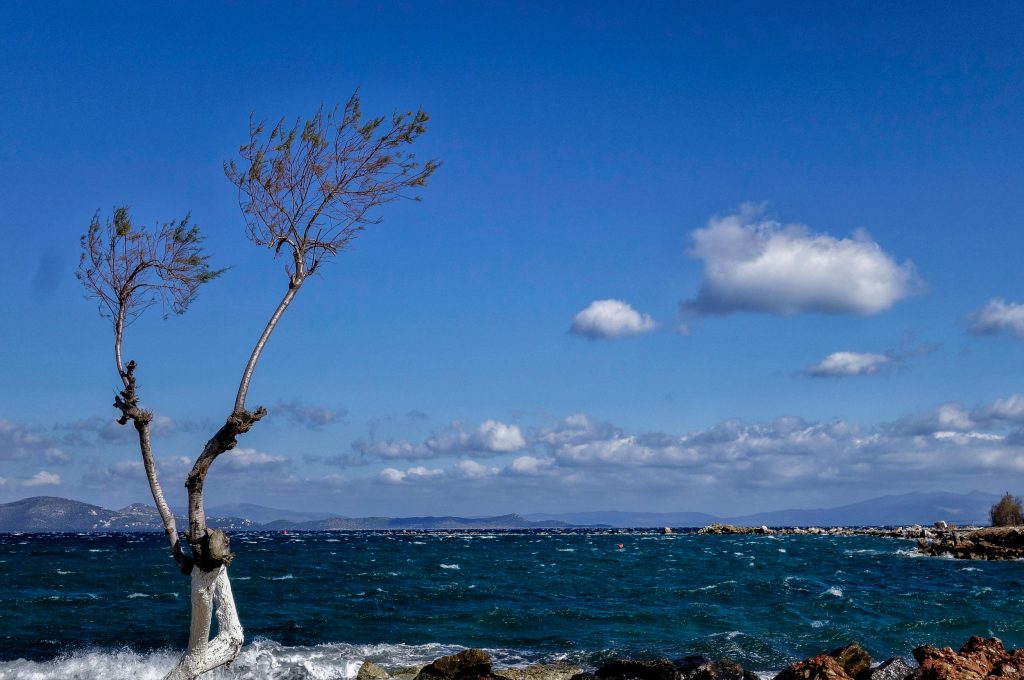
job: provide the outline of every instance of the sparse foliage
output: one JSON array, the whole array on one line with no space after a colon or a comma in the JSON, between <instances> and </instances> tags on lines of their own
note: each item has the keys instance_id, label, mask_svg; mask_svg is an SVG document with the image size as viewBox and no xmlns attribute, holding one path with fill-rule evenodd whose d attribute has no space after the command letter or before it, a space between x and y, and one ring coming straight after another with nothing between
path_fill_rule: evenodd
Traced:
<instances>
[{"instance_id":1,"label":"sparse foliage","mask_svg":"<svg viewBox=\"0 0 1024 680\"><path fill-rule=\"evenodd\" d=\"M1024 510L1020 497L1014 497L1008 491L990 510L990 517L992 526L996 527L1013 526L1019 526L1024 525Z\"/></svg>"},{"instance_id":2,"label":"sparse foliage","mask_svg":"<svg viewBox=\"0 0 1024 680\"><path fill-rule=\"evenodd\" d=\"M97 300L101 315L113 320L116 367L123 386L115 400L122 426L131 420L137 432L146 475L176 563L184 574L192 576L192 621L188 649L166 679L191 679L236 659L244 640L226 571L233 557L226 534L206 527L203 493L206 476L217 457L236 446L237 439L267 414L263 406L248 411L245 403L251 377L268 338L303 283L326 260L342 251L366 226L380 221L373 208L403 198L419 198L410 193L423 186L440 164L433 160L420 164L407 149L426 131L427 115L423 110L364 120L357 92L343 108L318 109L311 118L287 127L283 119L269 130L250 119L249 142L241 147L242 168L233 160L224 164L225 174L237 188L249 238L256 244L290 255L287 289L257 341L242 374L234 404L223 425L208 440L187 477L189 528L183 535L191 554L184 555L174 519L164 498L153 457L150 430L153 414L140 407L135 362L122 363L121 350L125 327L158 302L166 315L185 312L202 286L226 270L210 268L198 228L187 218L157 225L151 229L134 226L127 207L115 208L113 218L102 223L97 212L81 240L82 253L77 274L89 297ZM218 633L209 639L214 604L217 612Z\"/></svg>"},{"instance_id":3,"label":"sparse foliage","mask_svg":"<svg viewBox=\"0 0 1024 680\"><path fill-rule=\"evenodd\" d=\"M324 260L339 253L369 224L379 223L380 218L372 214L372 208L404 197L418 199L414 193L440 165L435 159L420 164L407 149L425 131L429 116L422 110L364 119L357 91L343 107L319 108L312 117L288 126L283 118L267 131L267 124L250 119L250 140L239 149L244 165L241 169L234 160L225 163L225 174L238 189L240 206L246 219L249 237L257 244L271 248L278 254L287 245L293 260L287 271L292 278L312 275Z\"/></svg>"}]
</instances>

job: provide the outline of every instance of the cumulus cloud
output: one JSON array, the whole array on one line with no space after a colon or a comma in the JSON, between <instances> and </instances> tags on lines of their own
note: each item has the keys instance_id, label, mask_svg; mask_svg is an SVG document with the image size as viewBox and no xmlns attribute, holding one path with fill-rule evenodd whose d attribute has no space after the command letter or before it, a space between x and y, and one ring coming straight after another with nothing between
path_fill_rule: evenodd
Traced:
<instances>
[{"instance_id":1,"label":"cumulus cloud","mask_svg":"<svg viewBox=\"0 0 1024 680\"><path fill-rule=\"evenodd\" d=\"M51 464L68 462L70 458L51 438L40 434L22 425L0 417L0 460L23 460L38 459Z\"/></svg>"},{"instance_id":2,"label":"cumulus cloud","mask_svg":"<svg viewBox=\"0 0 1024 680\"><path fill-rule=\"evenodd\" d=\"M459 462L454 466L455 471L462 477L472 479L476 479L493 476L499 472L499 468L486 466L475 461L467 459Z\"/></svg>"},{"instance_id":3,"label":"cumulus cloud","mask_svg":"<svg viewBox=\"0 0 1024 680\"><path fill-rule=\"evenodd\" d=\"M615 339L621 337L639 335L654 330L658 325L656 321L648 315L639 312L626 302L614 299L592 301L587 307L576 314L571 322L570 333L590 339Z\"/></svg>"},{"instance_id":4,"label":"cumulus cloud","mask_svg":"<svg viewBox=\"0 0 1024 680\"><path fill-rule=\"evenodd\" d=\"M690 256L704 262L703 278L697 297L684 303L684 308L697 314L727 314L740 311L751 311L790 315L804 312L874 314L887 310L896 302L918 291L922 285L911 262L899 264L863 231L855 232L853 238L838 238L822 233L814 233L807 226L796 224L785 225L765 217L760 206L744 205L737 212L711 218L706 227L693 230Z\"/></svg>"},{"instance_id":5,"label":"cumulus cloud","mask_svg":"<svg viewBox=\"0 0 1024 680\"><path fill-rule=\"evenodd\" d=\"M378 479L382 482L389 484L400 484L407 481L411 481L429 479L439 477L444 475L444 471L440 469L431 469L421 466L415 466L404 471L390 467L382 469L378 474Z\"/></svg>"},{"instance_id":6,"label":"cumulus cloud","mask_svg":"<svg viewBox=\"0 0 1024 680\"><path fill-rule=\"evenodd\" d=\"M41 470L30 478L22 482L22 485L27 487L44 486L55 486L61 484L61 479L59 475L48 472L48 471Z\"/></svg>"},{"instance_id":7,"label":"cumulus cloud","mask_svg":"<svg viewBox=\"0 0 1024 680\"><path fill-rule=\"evenodd\" d=\"M904 488L909 474L916 484L936 485L951 482L984 486L1006 474L1024 472L1024 395L1017 394L971 409L952 401L890 422L869 426L843 420L815 422L791 415L757 423L734 419L682 434L659 432L635 432L579 414L529 432L524 451L500 459L490 466L467 458L447 468L386 468L377 474L380 482L410 484L422 481L440 489L459 489L460 493L494 493L493 479L502 479L502 490L512 498L524 492L565 494L573 489L585 495L634 492L639 499L655 489L671 489L684 494L805 492L809 489L869 488L894 492Z\"/></svg>"},{"instance_id":8,"label":"cumulus cloud","mask_svg":"<svg viewBox=\"0 0 1024 680\"><path fill-rule=\"evenodd\" d=\"M486 420L474 429L467 429L460 423L456 422L434 433L425 442L412 442L405 440L388 438L384 440L361 438L352 443L353 454L331 457L327 462L340 465L359 465L381 460L385 461L430 459L448 455L463 455L492 456L519 451L527 446L526 439L518 426L494 420Z\"/></svg>"},{"instance_id":9,"label":"cumulus cloud","mask_svg":"<svg viewBox=\"0 0 1024 680\"><path fill-rule=\"evenodd\" d=\"M843 377L869 375L876 374L894 363L894 358L886 354L841 351L830 354L817 364L806 369L806 374L813 377Z\"/></svg>"},{"instance_id":10,"label":"cumulus cloud","mask_svg":"<svg viewBox=\"0 0 1024 680\"><path fill-rule=\"evenodd\" d=\"M236 448L221 455L216 466L222 471L229 472L244 472L280 470L288 466L290 459L285 456L273 455L265 452L261 452L251 448Z\"/></svg>"},{"instance_id":11,"label":"cumulus cloud","mask_svg":"<svg viewBox=\"0 0 1024 680\"><path fill-rule=\"evenodd\" d=\"M978 336L987 336L1005 333L1024 339L1024 304L1008 302L999 297L990 301L970 317L969 331Z\"/></svg>"},{"instance_id":12,"label":"cumulus cloud","mask_svg":"<svg viewBox=\"0 0 1024 680\"><path fill-rule=\"evenodd\" d=\"M343 422L348 412L343 408L331 408L305 403L299 400L292 400L287 402L281 401L270 410L270 417L284 416L291 424L304 427L311 430L319 430L324 427Z\"/></svg>"}]
</instances>

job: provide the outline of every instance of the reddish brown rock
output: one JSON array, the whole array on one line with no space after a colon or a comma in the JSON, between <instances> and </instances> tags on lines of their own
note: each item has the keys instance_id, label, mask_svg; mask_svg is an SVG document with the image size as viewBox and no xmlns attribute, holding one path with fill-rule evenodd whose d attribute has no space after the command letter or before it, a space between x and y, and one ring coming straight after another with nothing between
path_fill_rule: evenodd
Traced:
<instances>
[{"instance_id":1,"label":"reddish brown rock","mask_svg":"<svg viewBox=\"0 0 1024 680\"><path fill-rule=\"evenodd\" d=\"M913 680L984 680L988 678L1024 678L1024 650L1006 651L998 638L984 638L973 636L957 653L948 647L940 649L930 645L921 646L914 650L914 655L921 667L912 675Z\"/></svg>"},{"instance_id":2,"label":"reddish brown rock","mask_svg":"<svg viewBox=\"0 0 1024 680\"><path fill-rule=\"evenodd\" d=\"M854 680L845 670L840 663L832 656L825 654L792 664L776 676L774 680Z\"/></svg>"}]
</instances>

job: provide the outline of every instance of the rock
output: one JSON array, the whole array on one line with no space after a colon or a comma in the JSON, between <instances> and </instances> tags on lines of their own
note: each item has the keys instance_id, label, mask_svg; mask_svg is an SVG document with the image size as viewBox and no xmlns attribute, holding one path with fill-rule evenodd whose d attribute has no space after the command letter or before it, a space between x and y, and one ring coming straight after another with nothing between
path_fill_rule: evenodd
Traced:
<instances>
[{"instance_id":1,"label":"rock","mask_svg":"<svg viewBox=\"0 0 1024 680\"><path fill-rule=\"evenodd\" d=\"M393 680L414 680L419 673L424 667L422 664L413 666L405 667L399 669L391 676Z\"/></svg>"},{"instance_id":2,"label":"rock","mask_svg":"<svg viewBox=\"0 0 1024 680\"><path fill-rule=\"evenodd\" d=\"M602 680L677 680L677 671L672 662L667 659L644 660L628 659L611 659L600 666L596 672L596 676Z\"/></svg>"},{"instance_id":3,"label":"rock","mask_svg":"<svg viewBox=\"0 0 1024 680\"><path fill-rule=\"evenodd\" d=\"M733 661L726 659L706 663L698 667L692 674L685 676L686 680L759 680L758 676L752 672L744 670L741 665Z\"/></svg>"},{"instance_id":4,"label":"rock","mask_svg":"<svg viewBox=\"0 0 1024 680\"><path fill-rule=\"evenodd\" d=\"M669 535L673 533L673 531L670 527L666 527L661 530L662 535Z\"/></svg>"},{"instance_id":5,"label":"rock","mask_svg":"<svg viewBox=\"0 0 1024 680\"><path fill-rule=\"evenodd\" d=\"M683 677L688 679L691 673L703 665L711 663L711 659L700 655L691 655L679 659L673 660L673 664L676 669Z\"/></svg>"},{"instance_id":6,"label":"rock","mask_svg":"<svg viewBox=\"0 0 1024 680\"><path fill-rule=\"evenodd\" d=\"M370 661L365 660L357 672L356 680L387 680L390 676L384 669Z\"/></svg>"},{"instance_id":7,"label":"rock","mask_svg":"<svg viewBox=\"0 0 1024 680\"><path fill-rule=\"evenodd\" d=\"M945 531L948 527L947 523L943 520L939 520L934 523L934 528L937 530Z\"/></svg>"},{"instance_id":8,"label":"rock","mask_svg":"<svg viewBox=\"0 0 1024 680\"><path fill-rule=\"evenodd\" d=\"M779 674L775 676L774 680L853 680L836 659L831 656L823 654L806 660L794 663L789 666Z\"/></svg>"},{"instance_id":9,"label":"rock","mask_svg":"<svg viewBox=\"0 0 1024 680\"><path fill-rule=\"evenodd\" d=\"M871 657L857 642L853 642L843 647L829 652L829 656L837 660L848 675L856 680L866 680L871 667Z\"/></svg>"},{"instance_id":10,"label":"rock","mask_svg":"<svg viewBox=\"0 0 1024 680\"><path fill-rule=\"evenodd\" d=\"M920 665L911 677L915 680L981 680L987 677L1016 678L1024 677L1024 650L1016 650L1011 653L1007 652L998 638L984 638L973 636L957 653L948 647L940 649L928 644L917 648L912 652Z\"/></svg>"},{"instance_id":11,"label":"rock","mask_svg":"<svg viewBox=\"0 0 1024 680\"><path fill-rule=\"evenodd\" d=\"M570 680L597 680L597 676L593 673L587 672L581 672L571 677Z\"/></svg>"},{"instance_id":12,"label":"rock","mask_svg":"<svg viewBox=\"0 0 1024 680\"><path fill-rule=\"evenodd\" d=\"M582 673L583 668L566 662L558 662L553 664L536 664L520 668L508 668L496 670L495 675L511 680L568 680Z\"/></svg>"},{"instance_id":13,"label":"rock","mask_svg":"<svg viewBox=\"0 0 1024 680\"><path fill-rule=\"evenodd\" d=\"M918 541L918 551L924 554L936 556L946 554L957 558L997 560L1018 559L1024 558L1024 527L990 527L967 532L950 531L943 534L935 540L930 541L922 539Z\"/></svg>"},{"instance_id":14,"label":"rock","mask_svg":"<svg viewBox=\"0 0 1024 680\"><path fill-rule=\"evenodd\" d=\"M893 657L883 662L877 667L871 671L868 677L871 680L906 680L915 672L915 667L910 664L904 659L900 657Z\"/></svg>"},{"instance_id":15,"label":"rock","mask_svg":"<svg viewBox=\"0 0 1024 680\"><path fill-rule=\"evenodd\" d=\"M417 675L415 680L475 680L479 677L490 675L491 671L491 656L486 652L479 649L468 649L453 655L442 657L423 667Z\"/></svg>"}]
</instances>

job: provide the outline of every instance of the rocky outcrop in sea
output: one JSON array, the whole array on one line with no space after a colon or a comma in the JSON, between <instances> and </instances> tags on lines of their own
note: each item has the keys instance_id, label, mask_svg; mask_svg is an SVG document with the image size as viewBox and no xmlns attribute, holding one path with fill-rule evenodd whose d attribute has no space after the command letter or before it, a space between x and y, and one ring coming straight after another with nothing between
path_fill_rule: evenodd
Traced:
<instances>
[{"instance_id":1,"label":"rocky outcrop in sea","mask_svg":"<svg viewBox=\"0 0 1024 680\"><path fill-rule=\"evenodd\" d=\"M767 676L759 675L728 659L712 660L702 656L688 656L677 659L610 659L596 669L588 670L567 662L510 668L493 668L490 655L484 650L468 649L456 654L439 658L424 666L396 669L391 673L369 661L364 662L355 680L764 680ZM926 644L913 650L914 663L902 657L894 657L875 664L867 651L855 642L829 652L795 662L773 676L774 680L1004 680L1024 678L1024 649L1006 650L998 638L971 637L957 652L948 647L942 649Z\"/></svg>"},{"instance_id":2,"label":"rocky outcrop in sea","mask_svg":"<svg viewBox=\"0 0 1024 680\"><path fill-rule=\"evenodd\" d=\"M966 559L997 560L1024 559L1024 527L991 527L966 532L953 530L942 533L929 539L918 539L918 551L924 554L935 556L949 555L955 558Z\"/></svg>"}]
</instances>

